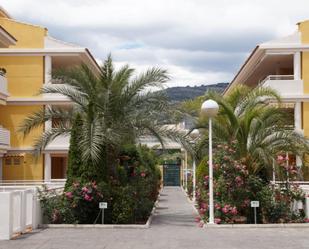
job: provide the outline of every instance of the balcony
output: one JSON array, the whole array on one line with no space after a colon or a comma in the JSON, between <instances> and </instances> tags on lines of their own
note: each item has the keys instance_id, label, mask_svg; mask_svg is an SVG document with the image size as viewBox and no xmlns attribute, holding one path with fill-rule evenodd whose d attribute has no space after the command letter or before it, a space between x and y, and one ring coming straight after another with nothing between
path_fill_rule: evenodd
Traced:
<instances>
[{"instance_id":1,"label":"balcony","mask_svg":"<svg viewBox=\"0 0 309 249\"><path fill-rule=\"evenodd\" d=\"M1 126L0 127L0 150L5 150L9 148L10 146L10 131L6 129Z\"/></svg>"},{"instance_id":2,"label":"balcony","mask_svg":"<svg viewBox=\"0 0 309 249\"><path fill-rule=\"evenodd\" d=\"M45 149L45 151L54 152L60 152L67 151L69 150L70 140L70 136L68 135L63 135L56 137L54 140L49 143Z\"/></svg>"},{"instance_id":3,"label":"balcony","mask_svg":"<svg viewBox=\"0 0 309 249\"><path fill-rule=\"evenodd\" d=\"M6 100L8 96L7 82L7 78L2 74L0 72L0 105L1 103L1 102L6 101Z\"/></svg>"},{"instance_id":4,"label":"balcony","mask_svg":"<svg viewBox=\"0 0 309 249\"><path fill-rule=\"evenodd\" d=\"M304 94L303 89L303 81L294 79L294 75L269 75L258 85L265 87L269 87L277 91L283 98L286 97L290 97L299 96Z\"/></svg>"}]
</instances>

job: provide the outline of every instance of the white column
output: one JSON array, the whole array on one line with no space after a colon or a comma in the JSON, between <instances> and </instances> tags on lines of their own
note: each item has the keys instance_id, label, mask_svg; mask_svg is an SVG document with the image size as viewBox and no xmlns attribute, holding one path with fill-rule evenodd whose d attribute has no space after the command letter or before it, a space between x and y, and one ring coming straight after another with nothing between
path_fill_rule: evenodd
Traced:
<instances>
[{"instance_id":1,"label":"white column","mask_svg":"<svg viewBox=\"0 0 309 249\"><path fill-rule=\"evenodd\" d=\"M209 118L209 224L214 224L214 207L213 190L213 171L212 152L212 120L213 119Z\"/></svg>"},{"instance_id":2,"label":"white column","mask_svg":"<svg viewBox=\"0 0 309 249\"><path fill-rule=\"evenodd\" d=\"M45 153L44 162L44 181L47 182L51 181L51 157L50 153Z\"/></svg>"},{"instance_id":3,"label":"white column","mask_svg":"<svg viewBox=\"0 0 309 249\"><path fill-rule=\"evenodd\" d=\"M295 131L298 132L302 132L302 117L301 102L296 102L294 108L294 123ZM302 163L302 161L300 157L298 155L296 158L296 165L297 167L301 167Z\"/></svg>"},{"instance_id":4,"label":"white column","mask_svg":"<svg viewBox=\"0 0 309 249\"><path fill-rule=\"evenodd\" d=\"M276 171L275 164L275 160L273 159L272 167L273 169L273 174L272 179L274 185L276 181Z\"/></svg>"},{"instance_id":5,"label":"white column","mask_svg":"<svg viewBox=\"0 0 309 249\"><path fill-rule=\"evenodd\" d=\"M302 129L302 117L301 102L296 102L294 108L294 123L295 131L300 132Z\"/></svg>"},{"instance_id":6,"label":"white column","mask_svg":"<svg viewBox=\"0 0 309 249\"><path fill-rule=\"evenodd\" d=\"M52 65L52 60L51 56L47 55L44 58L44 62L45 66L44 71L45 72L44 79L44 84L48 84L51 83L51 79Z\"/></svg>"},{"instance_id":7,"label":"white column","mask_svg":"<svg viewBox=\"0 0 309 249\"><path fill-rule=\"evenodd\" d=\"M51 78L52 64L52 60L51 56L47 55L44 58L44 63L45 67L44 72L45 70L44 80L44 84L51 84ZM52 122L50 121L46 121L45 124L45 130L51 129L52 127Z\"/></svg>"},{"instance_id":8,"label":"white column","mask_svg":"<svg viewBox=\"0 0 309 249\"><path fill-rule=\"evenodd\" d=\"M294 80L300 80L301 78L301 57L300 52L295 52L294 55Z\"/></svg>"}]
</instances>

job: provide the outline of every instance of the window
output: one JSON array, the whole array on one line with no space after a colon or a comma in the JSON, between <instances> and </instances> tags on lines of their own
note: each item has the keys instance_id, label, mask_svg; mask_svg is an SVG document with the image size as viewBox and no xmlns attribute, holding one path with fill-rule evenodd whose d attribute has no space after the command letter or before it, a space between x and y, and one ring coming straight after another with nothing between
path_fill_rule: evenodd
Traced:
<instances>
[{"instance_id":1,"label":"window","mask_svg":"<svg viewBox=\"0 0 309 249\"><path fill-rule=\"evenodd\" d=\"M9 156L7 157L6 157L4 162L6 166L17 166L21 165L23 161L23 157L21 156Z\"/></svg>"},{"instance_id":2,"label":"window","mask_svg":"<svg viewBox=\"0 0 309 249\"><path fill-rule=\"evenodd\" d=\"M10 164L11 166L11 158L5 158L5 165L9 166Z\"/></svg>"},{"instance_id":3,"label":"window","mask_svg":"<svg viewBox=\"0 0 309 249\"><path fill-rule=\"evenodd\" d=\"M19 157L14 157L13 160L14 161L14 165L20 165L21 161L21 158Z\"/></svg>"}]
</instances>

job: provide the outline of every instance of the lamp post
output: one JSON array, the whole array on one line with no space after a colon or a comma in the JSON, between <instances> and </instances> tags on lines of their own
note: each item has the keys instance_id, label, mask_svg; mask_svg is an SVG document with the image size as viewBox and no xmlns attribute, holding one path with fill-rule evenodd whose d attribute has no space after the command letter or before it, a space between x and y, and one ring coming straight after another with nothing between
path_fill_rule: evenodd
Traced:
<instances>
[{"instance_id":1,"label":"lamp post","mask_svg":"<svg viewBox=\"0 0 309 249\"><path fill-rule=\"evenodd\" d=\"M207 100L202 104L201 109L201 114L204 115L209 118L209 224L214 224L214 209L213 190L213 170L212 149L212 118L216 116L218 112L219 108L218 103L212 100Z\"/></svg>"}]
</instances>

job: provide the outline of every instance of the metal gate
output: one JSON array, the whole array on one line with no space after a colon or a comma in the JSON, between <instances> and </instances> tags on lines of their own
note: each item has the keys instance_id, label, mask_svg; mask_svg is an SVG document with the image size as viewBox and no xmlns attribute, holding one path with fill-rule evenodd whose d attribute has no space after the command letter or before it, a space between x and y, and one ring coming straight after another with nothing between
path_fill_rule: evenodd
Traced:
<instances>
[{"instance_id":1,"label":"metal gate","mask_svg":"<svg viewBox=\"0 0 309 249\"><path fill-rule=\"evenodd\" d=\"M163 167L163 185L166 186L180 186L180 165L178 164L164 164Z\"/></svg>"}]
</instances>

